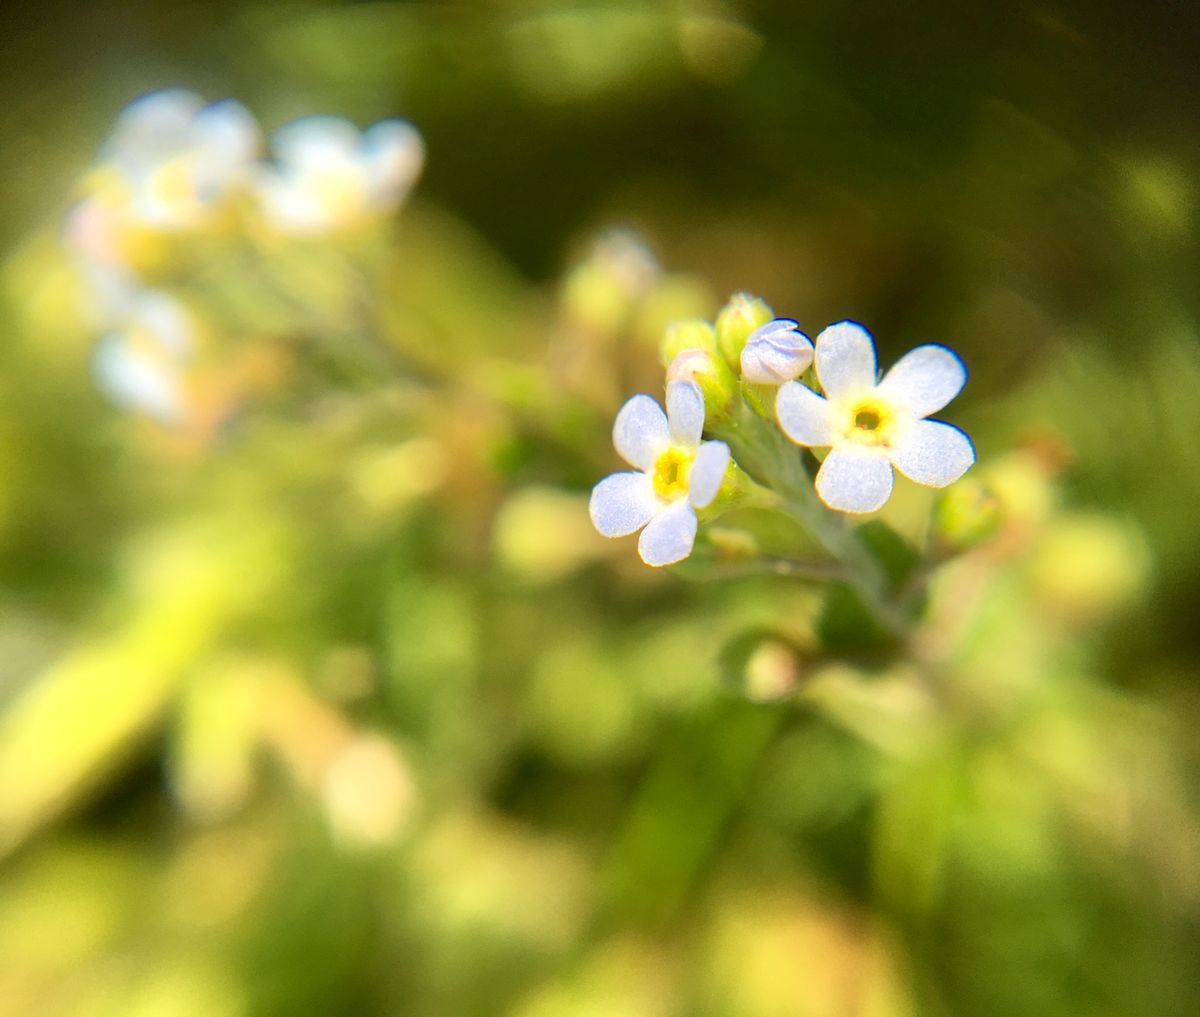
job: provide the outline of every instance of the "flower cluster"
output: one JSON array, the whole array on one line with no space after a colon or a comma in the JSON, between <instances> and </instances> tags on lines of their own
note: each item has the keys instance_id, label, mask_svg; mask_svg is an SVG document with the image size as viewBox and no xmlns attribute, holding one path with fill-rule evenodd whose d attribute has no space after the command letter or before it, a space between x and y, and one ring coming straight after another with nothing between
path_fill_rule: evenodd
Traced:
<instances>
[{"instance_id":1,"label":"flower cluster","mask_svg":"<svg viewBox=\"0 0 1200 1017\"><path fill-rule=\"evenodd\" d=\"M384 120L361 132L346 119L324 116L306 117L283 126L270 139L271 160L263 159L264 137L252 113L233 99L209 104L188 90L173 88L147 94L122 110L65 221L64 242L89 285L93 315L104 334L96 349L95 368L100 386L122 404L164 422L182 423L188 417L186 372L194 361L196 310L164 290L163 278L182 251L193 258L198 243L251 242L255 238L331 235L382 220L403 202L423 166L424 148L419 133L404 120Z\"/></svg>"},{"instance_id":2,"label":"flower cluster","mask_svg":"<svg viewBox=\"0 0 1200 1017\"><path fill-rule=\"evenodd\" d=\"M919 484L942 488L959 479L976 460L972 442L957 426L927 418L947 405L964 386L967 371L958 356L944 345L926 344L907 353L880 379L874 341L864 326L848 321L831 324L811 341L794 320L774 317L763 302L739 294L724 308L715 325L690 321L671 328L662 346L667 368L667 414L647 394L636 395L621 408L613 430L617 452L638 471L610 475L593 489L590 512L597 530L605 536L622 536L644 527L638 549L647 565L666 565L690 555L697 530L697 509L710 515L737 502L737 497L717 498L723 479L742 467L760 488L774 489L784 504L806 498L788 478L800 471L825 507L840 513L863 514L878 511L892 495L895 470ZM808 458L793 448L791 462L780 465L774 434L813 452ZM700 441L705 432L720 440Z\"/></svg>"}]
</instances>

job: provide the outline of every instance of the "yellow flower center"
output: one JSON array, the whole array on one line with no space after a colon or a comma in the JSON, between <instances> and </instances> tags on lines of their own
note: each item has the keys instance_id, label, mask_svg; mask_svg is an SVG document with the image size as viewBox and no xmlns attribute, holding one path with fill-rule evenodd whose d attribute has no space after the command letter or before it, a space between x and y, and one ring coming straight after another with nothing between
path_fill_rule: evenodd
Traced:
<instances>
[{"instance_id":1,"label":"yellow flower center","mask_svg":"<svg viewBox=\"0 0 1200 1017\"><path fill-rule=\"evenodd\" d=\"M353 219L361 213L365 204L365 183L357 167L350 165L339 165L312 171L303 182L302 186L310 198L323 207L335 222L344 222Z\"/></svg>"},{"instance_id":2,"label":"yellow flower center","mask_svg":"<svg viewBox=\"0 0 1200 1017\"><path fill-rule=\"evenodd\" d=\"M655 491L662 499L670 501L686 495L689 489L689 477L695 454L681 447L671 447L660 455L655 464L653 475L653 483Z\"/></svg>"},{"instance_id":3,"label":"yellow flower center","mask_svg":"<svg viewBox=\"0 0 1200 1017\"><path fill-rule=\"evenodd\" d=\"M870 446L887 446L893 441L898 423L898 416L892 407L873 393L851 401L847 404L842 433L849 440L859 444Z\"/></svg>"},{"instance_id":4,"label":"yellow flower center","mask_svg":"<svg viewBox=\"0 0 1200 1017\"><path fill-rule=\"evenodd\" d=\"M182 156L171 160L158 169L151 180L149 190L155 201L172 210L173 214L185 217L193 213L197 201L195 181L190 160L186 157Z\"/></svg>"}]
</instances>

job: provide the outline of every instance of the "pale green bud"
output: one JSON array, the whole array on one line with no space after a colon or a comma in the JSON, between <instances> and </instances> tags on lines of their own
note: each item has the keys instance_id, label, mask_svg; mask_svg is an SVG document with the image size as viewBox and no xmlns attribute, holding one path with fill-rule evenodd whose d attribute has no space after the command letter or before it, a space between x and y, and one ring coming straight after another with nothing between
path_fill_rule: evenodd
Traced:
<instances>
[{"instance_id":1,"label":"pale green bud","mask_svg":"<svg viewBox=\"0 0 1200 1017\"><path fill-rule=\"evenodd\" d=\"M741 633L727 642L719 654L718 664L723 682L733 692L755 702L771 702L784 699L794 694L811 672L812 664L807 655L789 638L773 631L756 629Z\"/></svg>"},{"instance_id":2,"label":"pale green bud","mask_svg":"<svg viewBox=\"0 0 1200 1017\"><path fill-rule=\"evenodd\" d=\"M717 353L716 335L712 325L700 319L673 322L667 328L660 346L660 357L664 367L672 364L682 351L698 349Z\"/></svg>"},{"instance_id":3,"label":"pale green bud","mask_svg":"<svg viewBox=\"0 0 1200 1017\"><path fill-rule=\"evenodd\" d=\"M728 418L736 404L738 387L736 379L724 361L711 350L700 348L682 349L669 364L666 378L667 384L681 380L695 383L703 393L707 420L711 423L718 423Z\"/></svg>"},{"instance_id":4,"label":"pale green bud","mask_svg":"<svg viewBox=\"0 0 1200 1017\"><path fill-rule=\"evenodd\" d=\"M760 299L740 291L734 295L719 313L716 322L716 333L719 350L731 368L736 371L740 370L741 353L750 334L760 326L772 321L775 317L770 307Z\"/></svg>"},{"instance_id":5,"label":"pale green bud","mask_svg":"<svg viewBox=\"0 0 1200 1017\"><path fill-rule=\"evenodd\" d=\"M986 484L975 478L967 478L946 489L939 497L934 510L933 523L933 535L937 544L947 551L960 551L972 548L988 540L998 532L1003 518L1001 502L994 491Z\"/></svg>"}]
</instances>

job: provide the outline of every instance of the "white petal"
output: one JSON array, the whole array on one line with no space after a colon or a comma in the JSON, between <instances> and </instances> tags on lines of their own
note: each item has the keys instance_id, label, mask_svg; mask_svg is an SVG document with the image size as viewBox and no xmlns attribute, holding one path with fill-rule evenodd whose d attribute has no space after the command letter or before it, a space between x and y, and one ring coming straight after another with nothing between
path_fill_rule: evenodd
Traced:
<instances>
[{"instance_id":1,"label":"white petal","mask_svg":"<svg viewBox=\"0 0 1200 1017\"><path fill-rule=\"evenodd\" d=\"M754 329L747 338L747 342L757 339L786 339L788 333L799 332L799 325L794 319L776 318Z\"/></svg>"},{"instance_id":2,"label":"white petal","mask_svg":"<svg viewBox=\"0 0 1200 1017\"><path fill-rule=\"evenodd\" d=\"M317 115L300 118L285 125L272 134L271 144L272 151L285 172L292 171L307 172L352 163L358 158L361 140L359 130L349 121L338 116Z\"/></svg>"},{"instance_id":3,"label":"white petal","mask_svg":"<svg viewBox=\"0 0 1200 1017\"><path fill-rule=\"evenodd\" d=\"M171 88L152 92L134 101L123 110L105 147L106 156L116 161L127 173L136 174L149 171L163 160L178 154L189 143L192 121L204 103L200 97L184 89Z\"/></svg>"},{"instance_id":4,"label":"white petal","mask_svg":"<svg viewBox=\"0 0 1200 1017\"><path fill-rule=\"evenodd\" d=\"M647 394L637 394L626 401L618 413L613 426L613 441L616 451L630 464L646 471L653 470L657 458L670 443L671 438L666 416L657 402Z\"/></svg>"},{"instance_id":5,"label":"white petal","mask_svg":"<svg viewBox=\"0 0 1200 1017\"><path fill-rule=\"evenodd\" d=\"M393 206L403 199L418 175L424 162L425 151L422 137L410 123L398 119L389 119L374 124L364 132L363 141L367 177L372 203L378 206Z\"/></svg>"},{"instance_id":6,"label":"white petal","mask_svg":"<svg viewBox=\"0 0 1200 1017\"><path fill-rule=\"evenodd\" d=\"M970 439L964 432L950 424L929 420L917 421L892 452L892 462L901 473L919 483L934 487L943 487L959 479L975 461L975 453Z\"/></svg>"},{"instance_id":7,"label":"white petal","mask_svg":"<svg viewBox=\"0 0 1200 1017\"><path fill-rule=\"evenodd\" d=\"M702 508L708 505L716 496L724 477L730 458L729 448L725 443L718 441L709 441L702 443L698 450L689 475L689 499L695 507Z\"/></svg>"},{"instance_id":8,"label":"white petal","mask_svg":"<svg viewBox=\"0 0 1200 1017\"><path fill-rule=\"evenodd\" d=\"M904 356L888 371L879 387L890 396L902 402L918 417L924 417L944 407L961 391L967 376L966 368L958 355L946 347L934 344L928 344L915 348Z\"/></svg>"},{"instance_id":9,"label":"white petal","mask_svg":"<svg viewBox=\"0 0 1200 1017\"><path fill-rule=\"evenodd\" d=\"M832 397L857 390L873 388L876 384L877 366L874 340L864 327L851 321L843 321L829 326L818 335L815 347L815 370L826 395Z\"/></svg>"},{"instance_id":10,"label":"white petal","mask_svg":"<svg viewBox=\"0 0 1200 1017\"><path fill-rule=\"evenodd\" d=\"M608 537L624 536L634 532L646 524L662 506L662 501L655 496L651 477L644 473L627 471L612 474L598 483L593 489L589 505L589 512L594 525L601 534Z\"/></svg>"},{"instance_id":11,"label":"white petal","mask_svg":"<svg viewBox=\"0 0 1200 1017\"><path fill-rule=\"evenodd\" d=\"M143 412L166 425L176 424L182 419L186 407L185 398L181 379L168 365L129 348L123 337L117 334L110 334L98 342L93 355L93 369L98 385L105 394L119 406Z\"/></svg>"},{"instance_id":12,"label":"white petal","mask_svg":"<svg viewBox=\"0 0 1200 1017\"><path fill-rule=\"evenodd\" d=\"M740 356L741 373L745 380L760 384L778 385L798 377L811 365L813 357L813 344L794 322L789 319L776 319L758 328L749 336Z\"/></svg>"},{"instance_id":13,"label":"white petal","mask_svg":"<svg viewBox=\"0 0 1200 1017\"><path fill-rule=\"evenodd\" d=\"M162 290L144 290L136 296L131 316L137 324L148 333L148 337L162 346L165 351L177 358L183 358L192 351L194 329L186 308L177 300Z\"/></svg>"},{"instance_id":14,"label":"white petal","mask_svg":"<svg viewBox=\"0 0 1200 1017\"><path fill-rule=\"evenodd\" d=\"M832 444L830 424L830 407L826 400L799 382L790 382L780 387L776 402L776 415L782 429L792 441L805 446L827 446Z\"/></svg>"},{"instance_id":15,"label":"white petal","mask_svg":"<svg viewBox=\"0 0 1200 1017\"><path fill-rule=\"evenodd\" d=\"M688 500L680 499L659 511L642 532L638 545L639 554L645 563L652 566L664 566L684 559L692 552L697 526L697 518L694 510Z\"/></svg>"},{"instance_id":16,"label":"white petal","mask_svg":"<svg viewBox=\"0 0 1200 1017\"><path fill-rule=\"evenodd\" d=\"M224 100L206 107L196 115L193 127L197 152L197 172L203 188L212 189L224 186L247 169L260 150L261 138L257 122L247 108L235 100Z\"/></svg>"},{"instance_id":17,"label":"white petal","mask_svg":"<svg viewBox=\"0 0 1200 1017\"><path fill-rule=\"evenodd\" d=\"M687 380L677 380L667 386L666 405L671 434L678 443L689 448L696 448L699 444L702 434L705 416L705 408L703 395L698 385Z\"/></svg>"},{"instance_id":18,"label":"white petal","mask_svg":"<svg viewBox=\"0 0 1200 1017\"><path fill-rule=\"evenodd\" d=\"M868 513L878 509L889 499L893 486L893 473L891 463L881 453L850 447L834 448L823 462L816 478L816 488L819 495L830 508L849 513Z\"/></svg>"}]
</instances>

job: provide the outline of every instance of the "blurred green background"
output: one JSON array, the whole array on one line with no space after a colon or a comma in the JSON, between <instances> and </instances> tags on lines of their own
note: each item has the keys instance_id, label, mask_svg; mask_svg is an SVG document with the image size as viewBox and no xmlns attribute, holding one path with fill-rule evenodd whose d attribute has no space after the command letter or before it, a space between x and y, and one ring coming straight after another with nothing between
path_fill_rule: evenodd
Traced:
<instances>
[{"instance_id":1,"label":"blurred green background","mask_svg":"<svg viewBox=\"0 0 1200 1017\"><path fill-rule=\"evenodd\" d=\"M1182 1015L1200 1012L1200 804L1196 746L1200 488L1197 204L1200 11L1174 4L591 3L50 3L0 9L0 243L0 1012L4 1017L252 1015L627 1017ZM997 549L959 563L935 589L915 660L803 660L781 702L720 673L725 640L760 625L812 647L818 595L789 580L650 571L587 525L586 491L614 466L608 423L625 396L661 384L654 347L672 317L706 314L744 287L811 332L848 315L872 328L885 364L920 341L949 342L972 371L953 413L1009 495L1010 519ZM403 367L338 360L358 326L341 323L298 354L271 393L202 447L163 435L106 404L89 377L89 343L58 242L62 215L120 108L143 92L172 84L245 101L268 130L305 113L409 118L426 137L428 163L377 277L374 314ZM639 283L610 227L636 229L664 269ZM286 332L256 296L232 290L223 298L258 337ZM929 506L911 491L894 508L900 528ZM194 292L221 288L197 269Z\"/></svg>"}]
</instances>

